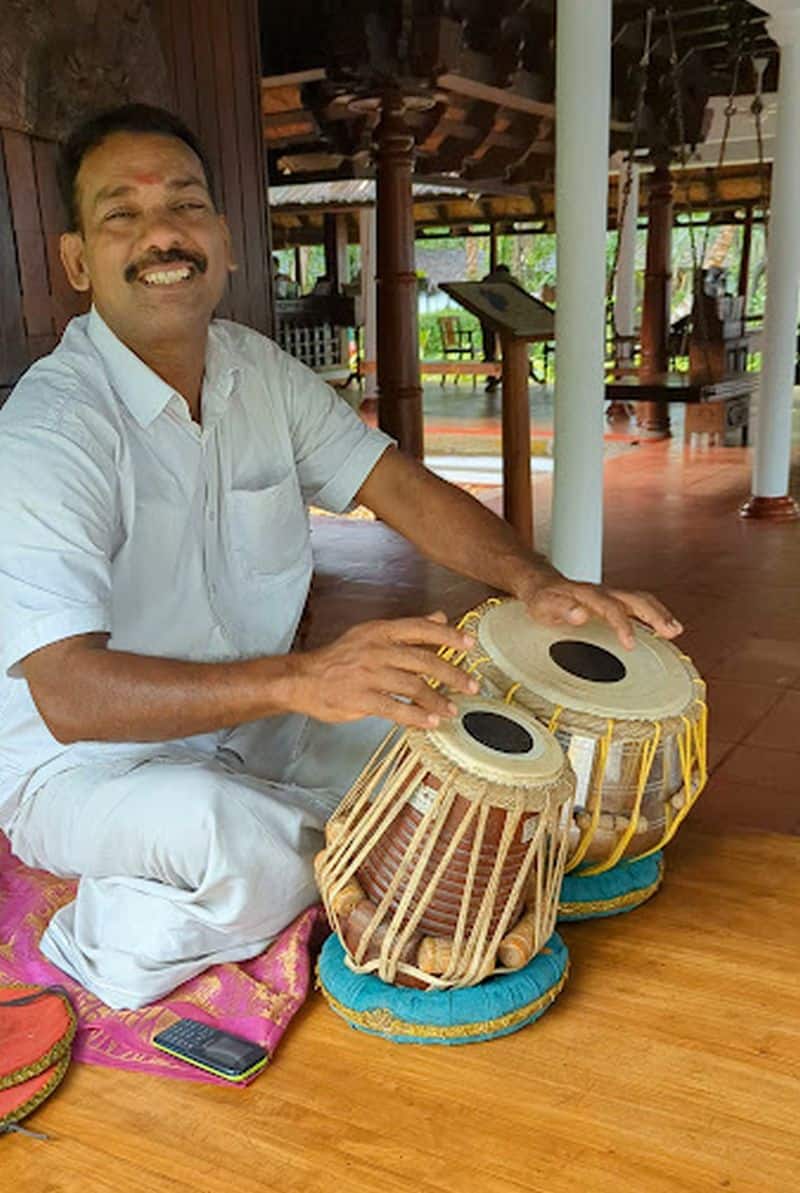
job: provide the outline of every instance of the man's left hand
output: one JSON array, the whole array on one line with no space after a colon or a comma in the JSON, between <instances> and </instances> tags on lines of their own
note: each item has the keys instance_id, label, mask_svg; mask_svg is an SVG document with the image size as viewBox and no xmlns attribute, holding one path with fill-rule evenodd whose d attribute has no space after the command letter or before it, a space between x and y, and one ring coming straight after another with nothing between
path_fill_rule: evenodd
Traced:
<instances>
[{"instance_id":1,"label":"man's left hand","mask_svg":"<svg viewBox=\"0 0 800 1193\"><path fill-rule=\"evenodd\" d=\"M579 627L593 618L604 620L613 628L623 646L631 650L635 644L631 617L650 626L661 638L672 639L679 635L684 628L663 604L648 592L630 592L582 582L571 581L555 573L523 587L515 594L524 602L529 613L533 619L547 625L565 625Z\"/></svg>"}]
</instances>

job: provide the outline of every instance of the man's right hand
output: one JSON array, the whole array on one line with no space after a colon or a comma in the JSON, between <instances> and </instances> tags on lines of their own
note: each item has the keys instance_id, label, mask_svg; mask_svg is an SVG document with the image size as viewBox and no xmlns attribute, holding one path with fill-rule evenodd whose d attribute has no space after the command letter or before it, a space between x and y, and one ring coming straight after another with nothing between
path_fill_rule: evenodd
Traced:
<instances>
[{"instance_id":1,"label":"man's right hand","mask_svg":"<svg viewBox=\"0 0 800 1193\"><path fill-rule=\"evenodd\" d=\"M438 657L436 651L443 646L462 652L470 647L475 639L448 625L445 614L438 612L425 617L372 621L350 629L330 645L293 656L295 694L291 702L297 711L326 722L346 722L369 716L385 717L402 725L424 728L436 727L441 719L453 717L457 710L446 695L430 686L426 679L437 680L443 686L462 693L475 694L479 685L467 673Z\"/></svg>"}]
</instances>

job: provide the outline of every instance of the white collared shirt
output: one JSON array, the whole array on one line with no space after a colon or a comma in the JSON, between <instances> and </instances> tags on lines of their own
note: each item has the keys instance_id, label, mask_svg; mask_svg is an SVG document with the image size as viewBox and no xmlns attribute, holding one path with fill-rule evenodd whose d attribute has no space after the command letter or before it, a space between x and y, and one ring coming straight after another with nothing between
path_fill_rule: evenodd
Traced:
<instances>
[{"instance_id":1,"label":"white collared shirt","mask_svg":"<svg viewBox=\"0 0 800 1193\"><path fill-rule=\"evenodd\" d=\"M366 426L322 380L259 333L224 320L210 326L202 395L202 427L192 421L186 402L128 349L94 311L71 321L55 351L30 367L0 413L0 828L8 824L23 791L86 757L117 750L116 743L60 744L52 737L34 705L18 662L31 652L68 636L97 632L109 633L109 648L178 659L213 661L286 653L301 615L312 568L307 506L310 502L334 512L345 510L391 440Z\"/></svg>"}]
</instances>

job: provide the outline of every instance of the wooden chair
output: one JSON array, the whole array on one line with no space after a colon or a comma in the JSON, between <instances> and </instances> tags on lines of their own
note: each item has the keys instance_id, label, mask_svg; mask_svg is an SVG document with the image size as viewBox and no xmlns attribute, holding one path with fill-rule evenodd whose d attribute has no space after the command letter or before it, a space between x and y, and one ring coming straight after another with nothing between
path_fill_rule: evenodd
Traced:
<instances>
[{"instance_id":1,"label":"wooden chair","mask_svg":"<svg viewBox=\"0 0 800 1193\"><path fill-rule=\"evenodd\" d=\"M447 361L453 358L457 360L473 360L475 356L474 331L461 325L460 319L456 316L439 316L437 320L441 339L443 357ZM456 371L454 378L457 385L459 375ZM445 382L443 374L442 381L443 386Z\"/></svg>"}]
</instances>

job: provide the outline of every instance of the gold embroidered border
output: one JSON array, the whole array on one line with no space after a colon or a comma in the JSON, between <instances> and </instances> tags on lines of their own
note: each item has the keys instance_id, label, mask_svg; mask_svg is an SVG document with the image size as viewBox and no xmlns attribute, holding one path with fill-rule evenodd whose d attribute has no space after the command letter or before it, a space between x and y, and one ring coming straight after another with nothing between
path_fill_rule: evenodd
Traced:
<instances>
[{"instance_id":1,"label":"gold embroidered border","mask_svg":"<svg viewBox=\"0 0 800 1193\"><path fill-rule=\"evenodd\" d=\"M34 1111L57 1087L65 1075L70 1061L70 1056L68 1052L61 1058L49 1080L24 1103L0 1118L0 1134L7 1127L19 1121Z\"/></svg>"},{"instance_id":2,"label":"gold embroidered border","mask_svg":"<svg viewBox=\"0 0 800 1193\"><path fill-rule=\"evenodd\" d=\"M59 994L56 994L64 1005L68 1016L68 1025L66 1031L44 1055L35 1061L0 1078L0 1091L31 1079L52 1066L66 1054L68 1060L71 1047L77 1028L77 1022L74 1010L68 1000Z\"/></svg>"},{"instance_id":3,"label":"gold embroidered border","mask_svg":"<svg viewBox=\"0 0 800 1193\"><path fill-rule=\"evenodd\" d=\"M421 1040L438 1038L453 1039L468 1039L487 1034L495 1034L504 1029L519 1025L538 1011L542 1011L553 1002L563 988L568 978L570 966L568 962L558 981L536 1000L495 1019L469 1024L450 1025L414 1024L398 1019L385 1008L359 1012L351 1010L332 996L318 977L317 984L332 1009L348 1022L384 1034L410 1036Z\"/></svg>"},{"instance_id":4,"label":"gold embroidered border","mask_svg":"<svg viewBox=\"0 0 800 1193\"><path fill-rule=\"evenodd\" d=\"M658 874L654 882L645 887L603 900L597 900L585 902L580 901L564 903L559 903L558 912L558 917L567 916L584 916L605 912L628 910L635 908L644 902L657 891L663 881L664 871L664 862L662 857L658 865Z\"/></svg>"}]
</instances>

